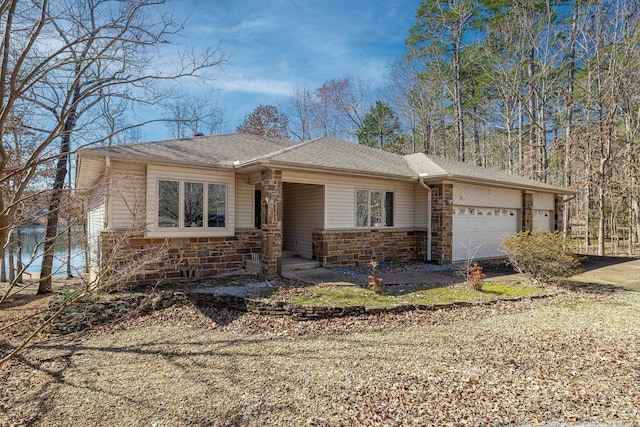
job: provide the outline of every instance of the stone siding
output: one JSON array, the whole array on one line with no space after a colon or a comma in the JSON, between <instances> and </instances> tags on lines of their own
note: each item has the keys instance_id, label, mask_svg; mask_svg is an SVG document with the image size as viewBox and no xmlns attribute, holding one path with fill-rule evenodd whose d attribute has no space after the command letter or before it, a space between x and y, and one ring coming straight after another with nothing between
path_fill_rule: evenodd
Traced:
<instances>
[{"instance_id":1,"label":"stone siding","mask_svg":"<svg viewBox=\"0 0 640 427\"><path fill-rule=\"evenodd\" d=\"M355 266L365 265L374 259L379 262L386 261L403 262L417 260L425 260L426 252L426 231L376 230L346 230L344 231L314 231L313 236L313 247L314 259L320 261L324 267Z\"/></svg>"},{"instance_id":2,"label":"stone siding","mask_svg":"<svg viewBox=\"0 0 640 427\"><path fill-rule=\"evenodd\" d=\"M431 217L432 239L432 261L442 264L449 264L452 262L453 248L453 184L438 184L430 186L432 193L432 213Z\"/></svg>"},{"instance_id":3,"label":"stone siding","mask_svg":"<svg viewBox=\"0 0 640 427\"><path fill-rule=\"evenodd\" d=\"M269 279L277 276L281 273L282 265L283 227L282 225L283 215L282 196L283 192L282 175L282 170L266 169L261 170L261 223L262 230L261 273L264 278Z\"/></svg>"},{"instance_id":4,"label":"stone siding","mask_svg":"<svg viewBox=\"0 0 640 427\"><path fill-rule=\"evenodd\" d=\"M260 230L249 230L247 231L237 231L235 235L230 237L157 238L144 238L142 234L134 235L122 232L103 232L100 239L101 267L104 276L110 277L116 286L148 286L177 279L214 277L244 268L247 261L251 260L252 254L259 254L261 250L261 240L262 234Z\"/></svg>"},{"instance_id":5,"label":"stone siding","mask_svg":"<svg viewBox=\"0 0 640 427\"><path fill-rule=\"evenodd\" d=\"M522 218L521 231L533 231L533 193L529 192L523 192L522 197L523 204L522 207Z\"/></svg>"}]
</instances>

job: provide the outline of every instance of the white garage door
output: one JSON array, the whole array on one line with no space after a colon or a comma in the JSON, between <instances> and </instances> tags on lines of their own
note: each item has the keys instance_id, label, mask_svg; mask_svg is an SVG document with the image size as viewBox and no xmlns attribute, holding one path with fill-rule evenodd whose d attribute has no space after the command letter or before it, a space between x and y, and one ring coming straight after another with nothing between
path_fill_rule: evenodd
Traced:
<instances>
[{"instance_id":1,"label":"white garage door","mask_svg":"<svg viewBox=\"0 0 640 427\"><path fill-rule=\"evenodd\" d=\"M488 208L454 206L453 223L453 261L465 261L471 259L476 259L496 257L502 257L506 255L498 248L504 237L518 233L518 209Z\"/></svg>"},{"instance_id":2,"label":"white garage door","mask_svg":"<svg viewBox=\"0 0 640 427\"><path fill-rule=\"evenodd\" d=\"M552 226L553 212L548 210L533 210L533 230L539 229L544 230L553 230L554 227Z\"/></svg>"}]
</instances>

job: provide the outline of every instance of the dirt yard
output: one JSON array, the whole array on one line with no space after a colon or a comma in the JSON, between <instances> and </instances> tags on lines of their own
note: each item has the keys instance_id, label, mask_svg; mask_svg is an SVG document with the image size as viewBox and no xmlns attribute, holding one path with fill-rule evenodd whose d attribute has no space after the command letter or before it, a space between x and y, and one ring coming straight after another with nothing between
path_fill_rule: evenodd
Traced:
<instances>
[{"instance_id":1,"label":"dirt yard","mask_svg":"<svg viewBox=\"0 0 640 427\"><path fill-rule=\"evenodd\" d=\"M616 425L640 426L640 294L607 288L582 286L552 298L499 303L495 305L300 322L285 318L272 318L221 310L199 309L187 303L118 324L44 341L0 370L0 426L34 425L39 426L279 426L458 425L539 425L553 420L565 422L599 422ZM23 301L28 307L43 300Z\"/></svg>"}]
</instances>

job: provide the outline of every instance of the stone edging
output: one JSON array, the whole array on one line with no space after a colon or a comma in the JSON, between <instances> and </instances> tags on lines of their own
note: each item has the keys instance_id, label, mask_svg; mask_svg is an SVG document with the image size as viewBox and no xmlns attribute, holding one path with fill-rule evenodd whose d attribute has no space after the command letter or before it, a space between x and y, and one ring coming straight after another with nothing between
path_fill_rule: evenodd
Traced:
<instances>
[{"instance_id":1,"label":"stone edging","mask_svg":"<svg viewBox=\"0 0 640 427\"><path fill-rule=\"evenodd\" d=\"M557 295L557 293L549 293L551 294L531 295L518 297L504 298L498 298L490 301L472 302L461 302L426 304L400 304L388 306L373 306L367 307L358 305L354 306L337 307L317 306L306 306L279 301L274 301L251 299L245 299L246 312L262 315L281 316L288 316L300 320L310 320L325 319L337 317L354 316L373 314L394 313L398 313L416 310L432 310L447 309L455 307L467 307L492 305L499 302L512 301L519 301L527 299L536 299L545 298Z\"/></svg>"}]
</instances>

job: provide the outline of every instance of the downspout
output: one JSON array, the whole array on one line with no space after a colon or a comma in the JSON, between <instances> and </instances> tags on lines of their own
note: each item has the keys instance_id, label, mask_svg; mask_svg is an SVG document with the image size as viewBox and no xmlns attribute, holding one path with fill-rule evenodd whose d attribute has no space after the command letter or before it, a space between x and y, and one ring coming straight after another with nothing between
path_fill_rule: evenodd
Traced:
<instances>
[{"instance_id":1,"label":"downspout","mask_svg":"<svg viewBox=\"0 0 640 427\"><path fill-rule=\"evenodd\" d=\"M109 226L110 205L111 201L110 192L111 194L111 181L110 183L111 175L111 163L110 156L105 156L105 168L104 175L106 178L106 186L107 186L105 194L105 209L103 221L103 230L107 230Z\"/></svg>"},{"instance_id":2,"label":"downspout","mask_svg":"<svg viewBox=\"0 0 640 427\"><path fill-rule=\"evenodd\" d=\"M432 256L431 252L432 240L432 232L431 228L432 218L432 191L430 187L426 183L425 185L424 179L429 175L426 173L420 173L419 176L419 184L427 190L427 250L426 259L428 262L431 261Z\"/></svg>"}]
</instances>

